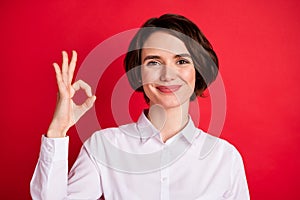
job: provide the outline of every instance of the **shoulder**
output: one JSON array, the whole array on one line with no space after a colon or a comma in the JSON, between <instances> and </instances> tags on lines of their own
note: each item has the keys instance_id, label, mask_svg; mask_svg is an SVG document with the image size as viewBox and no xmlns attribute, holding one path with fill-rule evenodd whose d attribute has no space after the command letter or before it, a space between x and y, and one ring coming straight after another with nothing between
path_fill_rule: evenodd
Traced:
<instances>
[{"instance_id":1,"label":"shoulder","mask_svg":"<svg viewBox=\"0 0 300 200\"><path fill-rule=\"evenodd\" d=\"M137 137L137 130L136 123L129 123L131 124L122 125L118 127L104 128L106 129L99 130L95 132L85 141L84 145L85 147L89 147L94 146L92 147L98 146L106 142L107 141L111 144L116 144L118 141L126 139L127 140L132 137Z\"/></svg>"},{"instance_id":2,"label":"shoulder","mask_svg":"<svg viewBox=\"0 0 300 200\"><path fill-rule=\"evenodd\" d=\"M209 134L201 130L200 131L201 140L202 142L201 147L200 158L202 158L202 159L209 156L213 156L224 157L234 159L241 159L241 156L239 152L235 146L225 139L220 138Z\"/></svg>"}]
</instances>

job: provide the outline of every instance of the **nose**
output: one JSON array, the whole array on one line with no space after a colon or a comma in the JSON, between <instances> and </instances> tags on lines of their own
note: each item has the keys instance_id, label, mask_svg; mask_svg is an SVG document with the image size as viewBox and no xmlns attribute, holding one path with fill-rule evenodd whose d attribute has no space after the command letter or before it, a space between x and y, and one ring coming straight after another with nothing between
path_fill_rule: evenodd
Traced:
<instances>
[{"instance_id":1,"label":"nose","mask_svg":"<svg viewBox=\"0 0 300 200\"><path fill-rule=\"evenodd\" d=\"M168 66L164 65L161 69L160 80L166 82L168 82L174 80L176 78L176 74L177 74L175 69L171 66Z\"/></svg>"}]
</instances>

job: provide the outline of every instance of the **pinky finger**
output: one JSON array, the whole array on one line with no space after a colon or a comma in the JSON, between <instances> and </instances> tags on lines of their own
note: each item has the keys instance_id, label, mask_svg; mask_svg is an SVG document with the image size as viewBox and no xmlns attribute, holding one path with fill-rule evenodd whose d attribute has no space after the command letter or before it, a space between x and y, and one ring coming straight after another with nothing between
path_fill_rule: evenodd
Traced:
<instances>
[{"instance_id":1,"label":"pinky finger","mask_svg":"<svg viewBox=\"0 0 300 200\"><path fill-rule=\"evenodd\" d=\"M57 81L58 80L62 80L60 67L59 66L57 63L53 63L53 66L55 70L56 74Z\"/></svg>"},{"instance_id":2,"label":"pinky finger","mask_svg":"<svg viewBox=\"0 0 300 200\"><path fill-rule=\"evenodd\" d=\"M57 63L53 63L53 66L55 70L56 74L56 78L59 89L61 89L61 88L63 84L63 82L60 68L58 64Z\"/></svg>"}]
</instances>

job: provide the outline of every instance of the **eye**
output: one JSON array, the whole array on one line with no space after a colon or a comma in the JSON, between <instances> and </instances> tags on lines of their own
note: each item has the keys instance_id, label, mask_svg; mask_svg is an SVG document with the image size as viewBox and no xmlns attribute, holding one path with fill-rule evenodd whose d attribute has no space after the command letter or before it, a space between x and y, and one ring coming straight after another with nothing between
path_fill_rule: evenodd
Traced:
<instances>
[{"instance_id":1,"label":"eye","mask_svg":"<svg viewBox=\"0 0 300 200\"><path fill-rule=\"evenodd\" d=\"M181 65L188 64L191 62L185 59L180 59L182 60L178 60L177 63L177 64Z\"/></svg>"},{"instance_id":2,"label":"eye","mask_svg":"<svg viewBox=\"0 0 300 200\"><path fill-rule=\"evenodd\" d=\"M160 62L156 61L150 61L146 63L146 66L157 66L161 64Z\"/></svg>"}]
</instances>

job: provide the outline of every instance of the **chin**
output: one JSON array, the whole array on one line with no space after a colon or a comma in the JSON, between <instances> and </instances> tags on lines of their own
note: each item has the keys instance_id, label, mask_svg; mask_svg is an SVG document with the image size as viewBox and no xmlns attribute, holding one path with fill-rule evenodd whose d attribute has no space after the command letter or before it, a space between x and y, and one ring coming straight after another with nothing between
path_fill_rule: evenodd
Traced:
<instances>
[{"instance_id":1,"label":"chin","mask_svg":"<svg viewBox=\"0 0 300 200\"><path fill-rule=\"evenodd\" d=\"M186 103L186 102L190 100L189 99L183 100L185 101L180 101L176 98L166 98L150 103L153 105L161 105L163 108L168 109L173 108L177 108L181 106Z\"/></svg>"}]
</instances>

